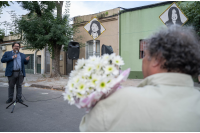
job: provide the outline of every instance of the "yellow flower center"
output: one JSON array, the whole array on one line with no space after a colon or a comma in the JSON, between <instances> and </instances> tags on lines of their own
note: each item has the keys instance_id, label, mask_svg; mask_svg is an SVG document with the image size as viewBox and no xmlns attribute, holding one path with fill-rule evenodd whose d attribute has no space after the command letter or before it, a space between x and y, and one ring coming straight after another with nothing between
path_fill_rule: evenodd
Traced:
<instances>
[{"instance_id":1,"label":"yellow flower center","mask_svg":"<svg viewBox=\"0 0 200 133\"><path fill-rule=\"evenodd\" d=\"M100 84L101 88L104 88L105 87L105 83L103 82Z\"/></svg>"},{"instance_id":2,"label":"yellow flower center","mask_svg":"<svg viewBox=\"0 0 200 133\"><path fill-rule=\"evenodd\" d=\"M84 85L81 85L80 88L82 91L84 87Z\"/></svg>"},{"instance_id":3,"label":"yellow flower center","mask_svg":"<svg viewBox=\"0 0 200 133\"><path fill-rule=\"evenodd\" d=\"M71 100L70 94L69 96L68 94L68 99Z\"/></svg>"},{"instance_id":4,"label":"yellow flower center","mask_svg":"<svg viewBox=\"0 0 200 133\"><path fill-rule=\"evenodd\" d=\"M95 79L92 81L92 82L94 85L97 80Z\"/></svg>"},{"instance_id":5,"label":"yellow flower center","mask_svg":"<svg viewBox=\"0 0 200 133\"><path fill-rule=\"evenodd\" d=\"M78 96L81 97L82 97L82 94L81 93L77 93Z\"/></svg>"},{"instance_id":6,"label":"yellow flower center","mask_svg":"<svg viewBox=\"0 0 200 133\"><path fill-rule=\"evenodd\" d=\"M74 86L74 84L71 84L72 89Z\"/></svg>"},{"instance_id":7,"label":"yellow flower center","mask_svg":"<svg viewBox=\"0 0 200 133\"><path fill-rule=\"evenodd\" d=\"M79 81L79 79L77 79L76 82L77 84Z\"/></svg>"}]
</instances>

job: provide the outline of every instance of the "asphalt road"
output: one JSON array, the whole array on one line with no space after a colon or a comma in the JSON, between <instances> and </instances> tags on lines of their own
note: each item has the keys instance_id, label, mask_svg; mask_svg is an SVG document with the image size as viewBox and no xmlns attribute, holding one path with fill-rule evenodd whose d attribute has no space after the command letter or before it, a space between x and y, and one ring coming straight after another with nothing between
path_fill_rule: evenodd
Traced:
<instances>
[{"instance_id":1,"label":"asphalt road","mask_svg":"<svg viewBox=\"0 0 200 133\"><path fill-rule=\"evenodd\" d=\"M9 104L5 103L8 97L8 88L7 90L8 85L5 83L0 82L0 132L78 132L79 130L79 124L83 115L85 114L85 110L83 109L79 109L73 105L69 105L67 102L63 100L63 97L58 98L56 97L58 97L62 95L63 91L59 91L44 89L29 87L23 87L23 91L22 92L26 100L23 97L24 103L28 105L28 107L25 106L19 103L16 104L15 108L13 113L11 113L13 106L14 105L10 106L7 110L6 108ZM56 98L58 99L55 99L46 101L28 102L29 101L43 100L52 99L52 98Z\"/></svg>"}]
</instances>

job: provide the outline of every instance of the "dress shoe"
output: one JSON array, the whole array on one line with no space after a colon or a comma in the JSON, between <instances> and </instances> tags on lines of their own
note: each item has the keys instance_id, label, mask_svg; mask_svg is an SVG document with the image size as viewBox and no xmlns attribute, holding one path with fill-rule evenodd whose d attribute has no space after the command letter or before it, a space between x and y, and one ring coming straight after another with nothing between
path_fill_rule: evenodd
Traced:
<instances>
[{"instance_id":1,"label":"dress shoe","mask_svg":"<svg viewBox=\"0 0 200 133\"><path fill-rule=\"evenodd\" d=\"M14 100L13 99L9 98L6 102L6 104L10 103Z\"/></svg>"},{"instance_id":2,"label":"dress shoe","mask_svg":"<svg viewBox=\"0 0 200 133\"><path fill-rule=\"evenodd\" d=\"M23 100L22 99L18 99L16 100L20 103L23 103Z\"/></svg>"}]
</instances>

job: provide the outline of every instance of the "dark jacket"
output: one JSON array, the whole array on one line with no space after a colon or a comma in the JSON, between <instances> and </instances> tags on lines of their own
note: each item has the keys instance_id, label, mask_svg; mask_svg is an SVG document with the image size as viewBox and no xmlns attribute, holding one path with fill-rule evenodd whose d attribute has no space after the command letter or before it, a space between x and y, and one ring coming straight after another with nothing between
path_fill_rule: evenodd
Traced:
<instances>
[{"instance_id":1,"label":"dark jacket","mask_svg":"<svg viewBox=\"0 0 200 133\"><path fill-rule=\"evenodd\" d=\"M12 58L13 54L12 51L8 51L6 52L5 52L1 60L2 63L7 63L6 66L5 76L12 76L13 68L14 63ZM21 59L21 63L23 75L25 78L26 75L24 65L28 64L30 62L25 59L26 58L25 54L21 53L20 52Z\"/></svg>"}]
</instances>

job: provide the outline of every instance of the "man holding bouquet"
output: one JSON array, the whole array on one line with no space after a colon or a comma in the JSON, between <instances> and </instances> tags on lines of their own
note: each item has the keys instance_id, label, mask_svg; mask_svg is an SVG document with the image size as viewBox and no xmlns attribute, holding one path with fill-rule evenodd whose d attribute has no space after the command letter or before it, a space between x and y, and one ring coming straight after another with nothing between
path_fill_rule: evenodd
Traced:
<instances>
[{"instance_id":1,"label":"man holding bouquet","mask_svg":"<svg viewBox=\"0 0 200 133\"><path fill-rule=\"evenodd\" d=\"M200 91L194 87L192 76L199 74L200 62L200 58L199 54L200 48L200 44L197 38L198 38L192 27L187 27L171 26L171 27L163 29L156 33L146 40L147 44L145 54L143 61L142 68L144 79L137 87L126 87L118 90L106 98L98 102L90 112L83 117L80 126L80 131L93 131L97 132L101 131L130 132L144 132L148 131L152 132L156 131L161 132L170 131L177 132L175 131L181 132L188 131L186 132L200 131Z\"/></svg>"}]
</instances>

